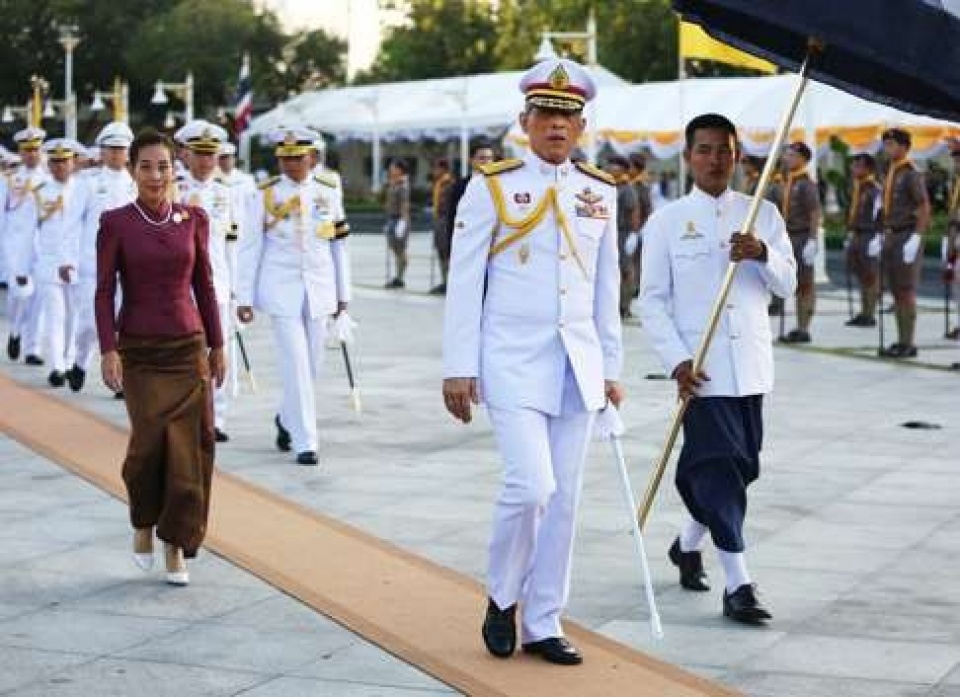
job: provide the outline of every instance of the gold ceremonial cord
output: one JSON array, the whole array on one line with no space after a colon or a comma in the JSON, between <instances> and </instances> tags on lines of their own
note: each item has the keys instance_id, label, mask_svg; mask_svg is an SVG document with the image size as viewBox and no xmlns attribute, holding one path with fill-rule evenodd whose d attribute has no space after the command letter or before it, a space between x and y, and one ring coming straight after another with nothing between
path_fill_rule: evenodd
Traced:
<instances>
[{"instance_id":1,"label":"gold ceremonial cord","mask_svg":"<svg viewBox=\"0 0 960 697\"><path fill-rule=\"evenodd\" d=\"M493 200L498 220L498 229L501 224L514 231L492 245L489 254L489 258L496 256L517 242L526 237L542 222L551 208L570 249L571 253L585 277L589 276L576 246L575 241L560 207L555 187L548 187L544 196L534 209L527 217L520 219L513 219L508 215L502 188L494 175L485 178Z\"/></svg>"},{"instance_id":2,"label":"gold ceremonial cord","mask_svg":"<svg viewBox=\"0 0 960 697\"><path fill-rule=\"evenodd\" d=\"M960 207L960 174L955 179L948 207L948 214L952 215L957 212Z\"/></svg>"},{"instance_id":3,"label":"gold ceremonial cord","mask_svg":"<svg viewBox=\"0 0 960 697\"><path fill-rule=\"evenodd\" d=\"M797 171L788 173L784 189L782 193L781 200L782 216L785 222L789 218L791 191L794 183L798 180L802 179L807 176L806 170L799 170Z\"/></svg>"},{"instance_id":4,"label":"gold ceremonial cord","mask_svg":"<svg viewBox=\"0 0 960 697\"><path fill-rule=\"evenodd\" d=\"M852 229L856 221L857 216L860 203L860 198L863 186L877 182L873 176L868 176L863 178L855 178L854 182L854 186L848 213L848 227Z\"/></svg>"},{"instance_id":5,"label":"gold ceremonial cord","mask_svg":"<svg viewBox=\"0 0 960 697\"><path fill-rule=\"evenodd\" d=\"M911 167L912 163L909 159L905 158L892 165L887 173L885 180L883 194L883 220L885 226L889 216L890 208L892 203L893 187L896 177L899 170L907 167Z\"/></svg>"},{"instance_id":6,"label":"gold ceremonial cord","mask_svg":"<svg viewBox=\"0 0 960 697\"><path fill-rule=\"evenodd\" d=\"M38 189L33 192L37 202L39 223L44 223L52 217L63 208L63 199L62 195L58 195L57 199L49 204L44 202L40 195Z\"/></svg>"},{"instance_id":7,"label":"gold ceremonial cord","mask_svg":"<svg viewBox=\"0 0 960 697\"><path fill-rule=\"evenodd\" d=\"M273 217L265 222L265 228L269 230L276 226L282 220L287 219L294 210L298 210L301 204L299 195L295 195L279 206L276 203L272 187L264 190L264 203L266 211Z\"/></svg>"}]
</instances>

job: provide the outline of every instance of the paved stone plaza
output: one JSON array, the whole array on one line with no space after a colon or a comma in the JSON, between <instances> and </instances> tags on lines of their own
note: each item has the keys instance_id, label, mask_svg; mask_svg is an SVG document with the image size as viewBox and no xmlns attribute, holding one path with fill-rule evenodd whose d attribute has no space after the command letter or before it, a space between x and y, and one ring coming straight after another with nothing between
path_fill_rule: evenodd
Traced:
<instances>
[{"instance_id":1,"label":"paved stone plaza","mask_svg":"<svg viewBox=\"0 0 960 697\"><path fill-rule=\"evenodd\" d=\"M719 617L721 576L712 553L706 557L716 591L702 596L682 592L664 555L680 519L679 499L668 482L651 517L647 540L666 637L661 643L649 638L646 609L618 482L607 447L597 442L587 466L570 616L594 630L757 697L960 697L960 460L956 451L960 418L960 375L940 368L960 359L960 344L942 341L943 320L932 297L918 327L922 367L874 361L876 332L843 328L847 304L841 292L830 291L813 323L814 350L777 349L778 389L767 404L766 447L762 477L752 490L747 558L775 619L765 630L733 626ZM125 507L78 478L8 439L0 452L0 695L125 695L327 695L334 697L449 694L449 689L209 553L192 565L193 584L188 589L171 589L132 566ZM273 448L272 416L279 392L267 319L261 318L246 334L260 392L253 396L246 381L227 428L233 440L218 450L219 467L466 574L482 579L491 507L498 480L498 462L485 416L466 428L447 418L439 395L442 300L428 295L428 237L416 234L407 292L383 291L384 263L381 237L353 237L356 296L351 312L362 326L354 358L363 396L363 415L352 413L340 352L330 350L321 390L321 468L300 468ZM635 489L642 489L665 432L672 404L672 384L647 377L662 373L637 325L626 326L627 454ZM125 424L123 406L109 397L93 370L84 394L58 393L64 400ZM46 391L46 370L5 363L6 374ZM940 429L903 429L908 421L930 422Z\"/></svg>"}]
</instances>

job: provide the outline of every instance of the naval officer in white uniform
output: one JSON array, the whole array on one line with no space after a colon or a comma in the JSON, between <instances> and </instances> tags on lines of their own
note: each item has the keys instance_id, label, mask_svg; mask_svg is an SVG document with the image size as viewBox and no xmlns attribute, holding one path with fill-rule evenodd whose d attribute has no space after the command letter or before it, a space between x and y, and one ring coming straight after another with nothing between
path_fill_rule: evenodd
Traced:
<instances>
[{"instance_id":1,"label":"naval officer in white uniform","mask_svg":"<svg viewBox=\"0 0 960 697\"><path fill-rule=\"evenodd\" d=\"M200 207L207 213L210 229L208 250L226 352L227 380L235 379L230 370L236 366L233 357L235 351L233 309L234 292L230 256L233 243L234 205L236 198L233 192L220 178L217 167L220 148L230 135L221 127L201 119L196 119L184 125L177 133L178 140L184 144L189 153L186 171L175 179L176 201ZM214 391L215 440L220 443L227 442L226 423L230 391L226 381Z\"/></svg>"},{"instance_id":2,"label":"naval officer in white uniform","mask_svg":"<svg viewBox=\"0 0 960 697\"><path fill-rule=\"evenodd\" d=\"M762 399L773 387L772 337L767 310L771 293L785 299L796 291L796 263L784 222L774 205L764 200L751 235L742 230L751 198L729 189L738 153L736 128L722 115L706 114L693 119L686 127L684 156L695 183L690 193L656 211L644 227L640 308L643 326L668 373L677 381L680 396L692 396L684 418L684 444L677 464L676 485L690 515L670 550L670 560L680 568L680 585L692 591L709 591L699 549L709 531L725 574L723 614L736 621L755 625L771 617L760 602L746 567L743 529L749 484L759 477L759 458L763 435ZM730 260L740 263L703 370L694 376L692 363Z\"/></svg>"},{"instance_id":3,"label":"naval officer in white uniform","mask_svg":"<svg viewBox=\"0 0 960 697\"><path fill-rule=\"evenodd\" d=\"M311 174L310 154L318 135L310 129L300 127L277 130L271 136L283 175L265 182L249 214L250 231L239 240L239 277L237 290L238 318L245 324L253 319L253 307L271 316L283 388L282 402L275 420L278 431L276 444L281 451L295 449L297 464L318 465L318 436L315 385L324 351L325 322L328 316L345 313L350 299L350 270L346 238L349 232L339 189Z\"/></svg>"},{"instance_id":4,"label":"naval officer in white uniform","mask_svg":"<svg viewBox=\"0 0 960 697\"><path fill-rule=\"evenodd\" d=\"M74 267L78 280L72 288L74 294L73 305L78 317L74 351L74 364L67 373L67 380L73 392L82 390L90 362L99 345L94 310L94 298L97 280L96 271L96 242L102 213L128 204L136 199L137 190L127 166L129 148L134 136L127 124L117 121L104 125L94 141L100 150L102 165L88 170L83 179L88 189L81 227L72 232L68 264Z\"/></svg>"},{"instance_id":5,"label":"naval officer in white uniform","mask_svg":"<svg viewBox=\"0 0 960 697\"><path fill-rule=\"evenodd\" d=\"M619 382L622 359L615 187L609 175L586 164L574 164L568 159L584 128L583 105L596 94L594 83L582 66L563 58L539 63L519 83L527 102L519 120L530 141L530 153L522 160L509 160L485 167L471 180L458 206L454 228L444 327L444 401L453 416L466 423L472 419L472 405L484 401L504 464L503 485L495 507L487 584L489 599L482 634L489 652L504 659L515 651L518 604L524 650L560 665L581 663L581 654L563 636L560 618L568 597L572 546L584 463L594 418L608 399L615 404L623 397Z\"/></svg>"}]
</instances>

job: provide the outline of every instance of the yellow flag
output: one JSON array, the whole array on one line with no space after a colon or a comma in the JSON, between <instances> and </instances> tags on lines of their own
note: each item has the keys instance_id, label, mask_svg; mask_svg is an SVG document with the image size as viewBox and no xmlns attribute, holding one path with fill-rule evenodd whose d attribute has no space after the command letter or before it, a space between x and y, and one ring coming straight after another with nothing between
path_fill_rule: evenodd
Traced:
<instances>
[{"instance_id":1,"label":"yellow flag","mask_svg":"<svg viewBox=\"0 0 960 697\"><path fill-rule=\"evenodd\" d=\"M715 61L768 73L776 73L776 68L773 64L732 47L714 39L696 24L680 21L680 56L685 59L699 59Z\"/></svg>"}]
</instances>

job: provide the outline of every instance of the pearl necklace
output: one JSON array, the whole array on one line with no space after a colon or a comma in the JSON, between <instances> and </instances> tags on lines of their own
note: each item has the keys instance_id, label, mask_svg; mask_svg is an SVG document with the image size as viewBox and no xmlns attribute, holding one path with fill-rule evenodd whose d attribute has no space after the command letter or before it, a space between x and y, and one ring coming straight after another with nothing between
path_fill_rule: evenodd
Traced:
<instances>
[{"instance_id":1,"label":"pearl necklace","mask_svg":"<svg viewBox=\"0 0 960 697\"><path fill-rule=\"evenodd\" d=\"M171 204L165 217L163 220L157 221L153 220L139 205L136 200L132 203L141 216L147 223L156 227L164 227L170 222L171 217L176 225L181 221L182 217L179 212L174 213L172 204Z\"/></svg>"}]
</instances>

